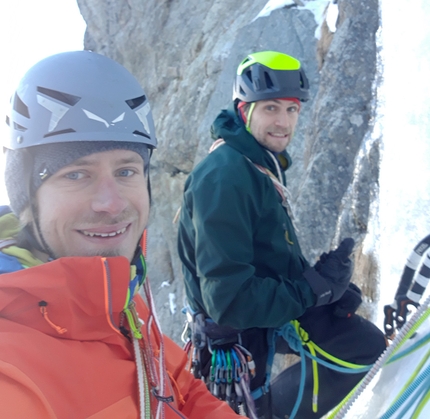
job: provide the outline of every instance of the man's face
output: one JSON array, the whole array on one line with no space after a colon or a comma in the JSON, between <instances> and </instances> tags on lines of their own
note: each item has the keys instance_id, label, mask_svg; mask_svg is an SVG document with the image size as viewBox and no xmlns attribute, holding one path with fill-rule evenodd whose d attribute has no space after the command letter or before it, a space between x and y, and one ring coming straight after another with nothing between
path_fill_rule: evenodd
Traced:
<instances>
[{"instance_id":1,"label":"man's face","mask_svg":"<svg viewBox=\"0 0 430 419\"><path fill-rule=\"evenodd\" d=\"M37 192L36 197L40 226L44 239L56 257L73 256L125 256L131 261L139 240L148 220L149 210L149 198L143 160L138 153L127 150L113 150L93 154L83 157L64 167L44 182Z\"/></svg>"},{"instance_id":2,"label":"man's face","mask_svg":"<svg viewBox=\"0 0 430 419\"><path fill-rule=\"evenodd\" d=\"M300 110L298 104L292 101L286 100L271 99L267 100L257 101L251 115L250 129L252 134L260 144L271 151L279 153L286 149L291 140L297 123Z\"/></svg>"}]
</instances>

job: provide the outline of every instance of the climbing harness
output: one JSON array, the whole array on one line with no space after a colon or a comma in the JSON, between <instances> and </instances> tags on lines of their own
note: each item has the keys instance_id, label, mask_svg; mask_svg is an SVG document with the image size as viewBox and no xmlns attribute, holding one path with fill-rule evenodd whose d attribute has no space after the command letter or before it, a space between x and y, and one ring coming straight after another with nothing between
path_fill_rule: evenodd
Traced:
<instances>
[{"instance_id":1,"label":"climbing harness","mask_svg":"<svg viewBox=\"0 0 430 419\"><path fill-rule=\"evenodd\" d=\"M404 268L398 288L395 295L394 301L390 304L384 306L384 328L387 338L393 339L396 333L396 329L400 329L405 324L410 306L418 307L421 298L428 284L430 277L430 235L428 235L417 244L408 258ZM415 272L421 263L421 267L418 273Z\"/></svg>"},{"instance_id":2,"label":"climbing harness","mask_svg":"<svg viewBox=\"0 0 430 419\"><path fill-rule=\"evenodd\" d=\"M214 340L204 332L210 329L214 330L213 321L207 318L201 313L188 316L190 322L186 326L183 336L185 344L184 348L190 358L190 369L196 377L204 380L212 394L228 403L240 415L255 418L254 401L269 391L272 365L274 361L276 340L281 337L287 342L290 348L301 357L301 377L298 396L289 419L294 419L303 400L306 372L306 356L312 360L313 382L313 389L312 408L315 414L318 410L318 397L319 387L318 364L330 369L347 374L363 373L369 371L373 365L360 365L344 361L328 353L310 340L309 336L297 320L292 321L281 328L268 330L268 355L265 381L264 385L250 392L250 380L255 374L255 366L251 353L238 343L232 343L231 334L225 340L218 337L222 335L222 327ZM211 353L210 368L208 376L202 375L201 352L206 348ZM202 327L205 322L209 322L209 327ZM191 323L198 318L197 322Z\"/></svg>"}]
</instances>

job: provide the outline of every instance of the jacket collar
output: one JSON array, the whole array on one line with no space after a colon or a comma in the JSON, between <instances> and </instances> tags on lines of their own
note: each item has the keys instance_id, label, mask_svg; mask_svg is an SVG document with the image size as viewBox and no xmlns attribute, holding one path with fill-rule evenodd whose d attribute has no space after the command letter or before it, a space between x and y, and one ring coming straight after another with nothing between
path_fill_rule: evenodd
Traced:
<instances>
[{"instance_id":1,"label":"jacket collar","mask_svg":"<svg viewBox=\"0 0 430 419\"><path fill-rule=\"evenodd\" d=\"M66 339L79 340L90 340L117 341L119 336L123 340L120 330L120 323L130 281L130 263L125 257L104 258L100 257L86 257L84 258L61 258L57 260L16 272L0 275L0 317L7 319L14 323L29 327L50 335ZM48 320L41 315L40 306L42 301L47 303L46 309L48 314ZM52 326L55 325L68 331L61 334Z\"/></svg>"},{"instance_id":2,"label":"jacket collar","mask_svg":"<svg viewBox=\"0 0 430 419\"><path fill-rule=\"evenodd\" d=\"M246 156L253 162L267 168L276 174L277 172L274 161L268 154L270 152L260 145L254 137L246 129L243 123L238 116L235 110L233 102L228 109L222 110L215 120L211 128L211 133L214 140L221 138L230 146ZM281 157L276 159L284 171L291 166L292 162L291 158L288 153L285 151L281 153Z\"/></svg>"}]
</instances>

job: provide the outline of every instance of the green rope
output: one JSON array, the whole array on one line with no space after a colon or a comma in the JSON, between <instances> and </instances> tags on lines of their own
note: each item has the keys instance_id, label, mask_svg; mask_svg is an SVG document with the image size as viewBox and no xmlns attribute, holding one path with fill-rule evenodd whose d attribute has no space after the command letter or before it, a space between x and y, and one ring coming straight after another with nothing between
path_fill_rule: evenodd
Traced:
<instances>
[{"instance_id":1,"label":"green rope","mask_svg":"<svg viewBox=\"0 0 430 419\"><path fill-rule=\"evenodd\" d=\"M395 357L394 355L412 336L430 315L430 309L428 306L425 310L401 339L399 342L396 342L396 347L393 347L387 359L382 365L378 366L379 369L388 364L402 358L412 351L417 349L422 346L426 342L428 341L428 337L421 340L421 341L414 345L414 349L409 348L405 351L398 353ZM331 419L344 417L344 412L342 416L338 416L348 403L349 404L355 402L355 400L351 402L354 396L358 397L356 393L361 394L360 391L363 383L369 375L369 374L361 380L356 386L338 405L329 415L326 419ZM429 396L426 395L424 404L426 404ZM382 361L384 357L384 353L380 359ZM375 371L371 371L371 373L375 373ZM422 305L425 307L426 303ZM371 379L375 378L373 375Z\"/></svg>"},{"instance_id":2,"label":"green rope","mask_svg":"<svg viewBox=\"0 0 430 419\"><path fill-rule=\"evenodd\" d=\"M415 379L418 375L423 367L426 363L429 357L430 353L430 349L429 349L424 357L420 362L413 372L405 384L401 389L398 394L394 399L390 407L396 403L401 397L402 395Z\"/></svg>"},{"instance_id":3,"label":"green rope","mask_svg":"<svg viewBox=\"0 0 430 419\"><path fill-rule=\"evenodd\" d=\"M428 402L429 402L430 398L430 389L428 389L424 396L420 401L411 418L412 419L418 419L421 412Z\"/></svg>"}]
</instances>

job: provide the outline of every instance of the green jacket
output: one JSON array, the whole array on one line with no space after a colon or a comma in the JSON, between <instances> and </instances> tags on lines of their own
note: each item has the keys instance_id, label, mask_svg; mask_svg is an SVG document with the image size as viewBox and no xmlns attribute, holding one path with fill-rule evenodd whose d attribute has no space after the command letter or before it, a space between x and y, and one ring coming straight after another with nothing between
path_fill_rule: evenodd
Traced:
<instances>
[{"instance_id":1,"label":"green jacket","mask_svg":"<svg viewBox=\"0 0 430 419\"><path fill-rule=\"evenodd\" d=\"M302 253L290 218L281 203L282 199L268 176L257 169L253 163L263 166L276 175L275 163L268 153L245 128L233 109L222 111L216 119L212 128L213 138L223 138L226 144L219 146L194 168L186 181L178 233L178 251L182 262L187 298L192 309L196 311L202 310L218 324L241 329L256 327L279 327L303 314L306 308L314 305L316 298L301 273L309 266Z\"/></svg>"}]
</instances>

